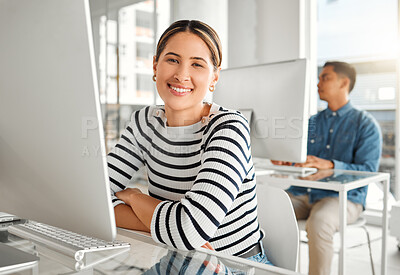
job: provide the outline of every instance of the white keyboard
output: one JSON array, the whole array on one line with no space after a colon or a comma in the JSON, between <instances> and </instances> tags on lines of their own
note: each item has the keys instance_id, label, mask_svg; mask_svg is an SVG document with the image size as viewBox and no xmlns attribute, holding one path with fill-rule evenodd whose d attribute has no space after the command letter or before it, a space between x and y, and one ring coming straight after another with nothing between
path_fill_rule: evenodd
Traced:
<instances>
[{"instance_id":1,"label":"white keyboard","mask_svg":"<svg viewBox=\"0 0 400 275\"><path fill-rule=\"evenodd\" d=\"M126 249L130 247L129 243L118 241L108 242L103 240L82 235L66 230L45 224L40 223L33 221L28 221L27 223L8 226L8 232L23 238L39 243L64 254L74 257L76 261L82 261L84 257L85 253L115 249Z\"/></svg>"},{"instance_id":2,"label":"white keyboard","mask_svg":"<svg viewBox=\"0 0 400 275\"><path fill-rule=\"evenodd\" d=\"M315 173L319 170L317 168L305 167L299 167L283 165L257 165L256 163L256 170L268 170L281 172L285 172L292 173L301 174L301 176L307 176Z\"/></svg>"}]
</instances>

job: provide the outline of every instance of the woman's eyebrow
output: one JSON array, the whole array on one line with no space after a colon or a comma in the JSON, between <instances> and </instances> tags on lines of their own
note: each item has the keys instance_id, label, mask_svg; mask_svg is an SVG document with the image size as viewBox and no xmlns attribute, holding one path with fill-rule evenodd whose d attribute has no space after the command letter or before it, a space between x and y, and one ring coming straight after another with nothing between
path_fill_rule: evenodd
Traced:
<instances>
[{"instance_id":1,"label":"woman's eyebrow","mask_svg":"<svg viewBox=\"0 0 400 275\"><path fill-rule=\"evenodd\" d=\"M169 52L164 55L173 55L178 57L182 57L180 55L173 52Z\"/></svg>"},{"instance_id":2,"label":"woman's eyebrow","mask_svg":"<svg viewBox=\"0 0 400 275\"><path fill-rule=\"evenodd\" d=\"M203 58L201 57L191 57L190 59L200 60L206 63L208 62Z\"/></svg>"}]
</instances>

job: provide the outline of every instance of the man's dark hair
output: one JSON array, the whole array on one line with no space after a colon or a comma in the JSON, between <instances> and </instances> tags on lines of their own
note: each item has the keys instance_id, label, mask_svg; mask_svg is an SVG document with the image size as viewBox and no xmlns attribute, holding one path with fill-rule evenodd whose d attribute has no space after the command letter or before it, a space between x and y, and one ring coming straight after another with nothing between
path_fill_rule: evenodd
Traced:
<instances>
[{"instance_id":1,"label":"man's dark hair","mask_svg":"<svg viewBox=\"0 0 400 275\"><path fill-rule=\"evenodd\" d=\"M325 63L323 67L332 66L334 71L339 75L349 78L350 82L349 87L349 93L353 90L356 80L356 72L355 68L351 65L345 62L335 61L329 61Z\"/></svg>"}]
</instances>

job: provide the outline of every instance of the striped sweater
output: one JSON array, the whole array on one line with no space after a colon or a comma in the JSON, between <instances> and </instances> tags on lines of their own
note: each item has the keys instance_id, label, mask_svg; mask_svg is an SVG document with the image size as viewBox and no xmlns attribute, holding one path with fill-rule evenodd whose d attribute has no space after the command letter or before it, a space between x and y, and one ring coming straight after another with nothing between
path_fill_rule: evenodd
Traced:
<instances>
[{"instance_id":1,"label":"striped sweater","mask_svg":"<svg viewBox=\"0 0 400 275\"><path fill-rule=\"evenodd\" d=\"M148 269L143 275L168 275L172 274L187 275L199 274L204 275L213 275L220 274L229 275L236 274L234 275L243 274L254 274L254 266L236 263L231 263L228 261L224 261L230 265L227 266L215 256L203 253L195 253L191 252L183 253L179 251L168 250L168 253L160 259L158 263Z\"/></svg>"},{"instance_id":2,"label":"striped sweater","mask_svg":"<svg viewBox=\"0 0 400 275\"><path fill-rule=\"evenodd\" d=\"M149 195L162 201L155 209L151 223L151 236L157 242L167 244L176 248L191 250L199 247L208 241L216 250L232 255L241 255L253 248L262 237L257 218L257 204L255 184L255 173L251 153L248 121L239 112L227 110L213 103L209 115L199 122L189 126L177 127L167 127L164 106L150 106L133 113L131 120L117 144L107 157L112 194L125 189L132 176L140 167L145 166L149 183L148 189ZM112 195L113 207L123 202Z\"/></svg>"}]
</instances>

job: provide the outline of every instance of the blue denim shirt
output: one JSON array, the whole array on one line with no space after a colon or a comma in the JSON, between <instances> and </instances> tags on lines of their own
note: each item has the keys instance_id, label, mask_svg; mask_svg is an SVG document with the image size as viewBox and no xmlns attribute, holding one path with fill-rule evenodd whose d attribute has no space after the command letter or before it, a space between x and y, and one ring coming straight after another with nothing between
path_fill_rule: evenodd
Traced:
<instances>
[{"instance_id":1,"label":"blue denim shirt","mask_svg":"<svg viewBox=\"0 0 400 275\"><path fill-rule=\"evenodd\" d=\"M378 170L380 155L381 157L382 139L380 129L376 121L369 113L355 109L350 102L335 112L328 108L318 114L311 117L309 121L308 140L307 154L333 161L335 169L367 171L375 172ZM309 194L310 204L325 197L331 197L338 196L337 192L328 190L316 189L307 190L307 188L291 186L288 191L295 195ZM365 206L368 185L348 192L348 200Z\"/></svg>"}]
</instances>

